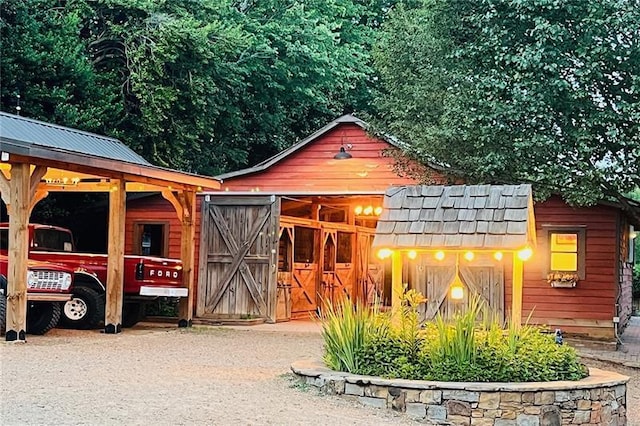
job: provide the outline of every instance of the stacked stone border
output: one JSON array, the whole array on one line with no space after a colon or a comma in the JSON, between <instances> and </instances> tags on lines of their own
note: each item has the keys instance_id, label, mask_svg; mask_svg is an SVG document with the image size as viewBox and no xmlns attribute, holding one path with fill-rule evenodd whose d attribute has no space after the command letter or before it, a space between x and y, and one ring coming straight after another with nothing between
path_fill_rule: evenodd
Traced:
<instances>
[{"instance_id":1,"label":"stacked stone border","mask_svg":"<svg viewBox=\"0 0 640 426\"><path fill-rule=\"evenodd\" d=\"M337 395L356 400L365 405L405 413L409 416L432 424L482 426L513 426L592 425L626 425L626 387L629 377L591 367L589 377L579 381L533 382L527 383L495 383L416 381L365 376L333 371L314 361L298 361L290 366L301 382L317 388L324 394Z\"/></svg>"}]
</instances>

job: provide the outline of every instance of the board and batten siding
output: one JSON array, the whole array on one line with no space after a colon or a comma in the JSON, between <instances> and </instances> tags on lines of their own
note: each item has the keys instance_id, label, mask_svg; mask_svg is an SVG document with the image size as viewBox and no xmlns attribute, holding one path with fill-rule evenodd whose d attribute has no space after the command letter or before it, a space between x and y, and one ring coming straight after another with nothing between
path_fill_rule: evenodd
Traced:
<instances>
[{"instance_id":1,"label":"board and batten siding","mask_svg":"<svg viewBox=\"0 0 640 426\"><path fill-rule=\"evenodd\" d=\"M524 270L523 304L522 308L523 322L531 315L528 323L548 325L551 329L559 328L568 333L586 333L595 338L614 338L613 318L616 314L615 307L618 289L617 265L619 209L602 205L578 208L570 207L558 197L553 197L545 201L536 203L534 209L536 221L537 243L533 257L525 263ZM574 288L553 288L546 280L546 259L548 251L544 230L544 226L564 226L584 229L586 238L585 278L580 280ZM508 260L505 264L505 306L508 310L511 304L512 286L511 268Z\"/></svg>"},{"instance_id":2,"label":"board and batten siding","mask_svg":"<svg viewBox=\"0 0 640 426\"><path fill-rule=\"evenodd\" d=\"M394 149L390 144L382 140L369 137L361 127L351 123L343 123L322 135L302 148L262 171L225 179L222 183L222 190L237 191L287 192L285 191L314 193L331 192L362 192L367 193L384 192L390 185L416 184L414 179L399 176L394 169L395 159L385 154L388 149ZM333 158L343 144L350 144L351 148L347 151L353 156L349 159L337 160Z\"/></svg>"}]
</instances>

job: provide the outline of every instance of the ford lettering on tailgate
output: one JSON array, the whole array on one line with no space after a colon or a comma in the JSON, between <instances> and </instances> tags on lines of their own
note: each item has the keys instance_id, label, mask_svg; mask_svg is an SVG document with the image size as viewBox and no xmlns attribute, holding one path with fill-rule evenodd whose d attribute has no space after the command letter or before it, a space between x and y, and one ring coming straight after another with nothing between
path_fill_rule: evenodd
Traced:
<instances>
[{"instance_id":1,"label":"ford lettering on tailgate","mask_svg":"<svg viewBox=\"0 0 640 426\"><path fill-rule=\"evenodd\" d=\"M171 269L165 269L156 267L152 267L146 266L145 269L145 279L153 280L159 278L167 278L177 280L181 278L181 270Z\"/></svg>"}]
</instances>

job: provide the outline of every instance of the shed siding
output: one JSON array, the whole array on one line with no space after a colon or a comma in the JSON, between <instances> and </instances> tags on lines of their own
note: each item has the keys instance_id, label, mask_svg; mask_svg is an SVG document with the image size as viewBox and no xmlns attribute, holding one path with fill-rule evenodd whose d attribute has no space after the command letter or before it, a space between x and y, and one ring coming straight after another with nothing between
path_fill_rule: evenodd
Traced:
<instances>
[{"instance_id":1,"label":"shed siding","mask_svg":"<svg viewBox=\"0 0 640 426\"><path fill-rule=\"evenodd\" d=\"M231 178L222 182L222 189L232 191L256 191L267 192L271 191L318 192L326 191L341 192L383 192L391 185L414 184L415 180L399 176L394 170L394 158L387 156L385 151L394 148L387 142L369 137L361 127L351 123L343 123L310 143L301 149L261 172ZM354 158L337 161L333 158L343 144L349 144L353 147L348 151ZM443 179L438 174L437 179Z\"/></svg>"},{"instance_id":2,"label":"shed siding","mask_svg":"<svg viewBox=\"0 0 640 426\"><path fill-rule=\"evenodd\" d=\"M546 201L534 205L536 222L537 240L537 248L532 259L524 264L523 313L524 320L531 314L530 323L547 325L551 328L560 328L565 331L579 333L588 331L593 337L613 338L613 326L612 319L615 314L615 306L617 295L616 254L619 249L617 241L617 231L618 209L600 205L581 208L573 208L557 197L553 197ZM542 230L544 225L577 226L584 226L586 239L586 276L573 288L553 288L546 282L545 258L548 254ZM511 303L511 271L509 266L505 271L505 301L507 310Z\"/></svg>"},{"instance_id":3,"label":"shed siding","mask_svg":"<svg viewBox=\"0 0 640 426\"><path fill-rule=\"evenodd\" d=\"M157 221L168 222L169 253L167 257L179 259L181 255L181 249L180 245L181 237L181 224L175 211L172 205L165 199L160 194L128 201L126 208L125 233L125 254L134 254L134 223L142 221L147 222ZM197 288L199 265L199 256L201 225L201 209L202 197L198 196L196 200L195 232L194 281L194 291L197 292ZM198 296L194 293L194 298Z\"/></svg>"}]
</instances>

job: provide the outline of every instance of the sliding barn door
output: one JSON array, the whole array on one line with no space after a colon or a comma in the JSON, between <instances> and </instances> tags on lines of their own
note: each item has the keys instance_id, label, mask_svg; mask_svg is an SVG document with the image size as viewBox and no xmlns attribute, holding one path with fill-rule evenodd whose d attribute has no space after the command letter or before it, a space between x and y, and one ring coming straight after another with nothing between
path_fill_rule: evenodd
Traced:
<instances>
[{"instance_id":1,"label":"sliding barn door","mask_svg":"<svg viewBox=\"0 0 640 426\"><path fill-rule=\"evenodd\" d=\"M275 321L277 281L277 266L279 207L279 199L273 196L249 197L219 196L211 196L202 203L201 255L198 288L197 316L215 316L237 318L264 318L271 321Z\"/></svg>"}]
</instances>

